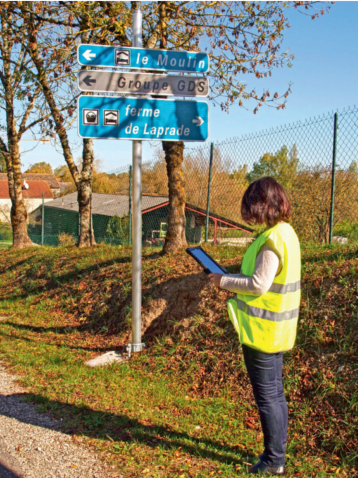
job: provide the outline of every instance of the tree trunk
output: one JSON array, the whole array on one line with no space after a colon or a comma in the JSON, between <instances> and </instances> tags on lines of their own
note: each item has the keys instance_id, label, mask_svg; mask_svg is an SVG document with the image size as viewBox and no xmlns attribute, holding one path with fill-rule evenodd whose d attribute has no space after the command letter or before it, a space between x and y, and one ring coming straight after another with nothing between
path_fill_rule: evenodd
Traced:
<instances>
[{"instance_id":1,"label":"tree trunk","mask_svg":"<svg viewBox=\"0 0 358 478\"><path fill-rule=\"evenodd\" d=\"M93 164L94 157L93 152L93 139L83 139L82 170L81 177L78 188L78 199L80 219L80 231L78 245L79 248L88 247L95 245L95 239L93 231L92 216L91 205L92 189L91 184L92 180Z\"/></svg>"},{"instance_id":2,"label":"tree trunk","mask_svg":"<svg viewBox=\"0 0 358 478\"><path fill-rule=\"evenodd\" d=\"M187 246L186 235L185 198L185 192L184 175L182 167L184 145L183 141L177 142L162 141L163 149L165 153L165 157L168 177L169 197L168 230L163 250L163 254L168 254L174 252Z\"/></svg>"},{"instance_id":3,"label":"tree trunk","mask_svg":"<svg viewBox=\"0 0 358 478\"><path fill-rule=\"evenodd\" d=\"M27 233L27 213L22 194L22 182L20 152L19 144L21 135L17 130L16 125L15 106L14 106L16 95L11 67L11 56L13 44L12 31L6 22L11 20L11 13L3 16L4 11L2 11L1 21L2 33L2 38L1 53L3 64L3 72L1 75L1 80L4 89L3 106L5 105L6 117L7 149L3 140L0 141L0 146L5 159L11 203L11 219L13 234L13 248L22 248L33 245Z\"/></svg>"},{"instance_id":4,"label":"tree trunk","mask_svg":"<svg viewBox=\"0 0 358 478\"><path fill-rule=\"evenodd\" d=\"M186 235L185 198L185 185L183 169L182 170L184 145L183 141L175 142L163 141L162 143L166 161L168 180L169 198L168 229L162 254L168 254L179 250L187 246ZM158 2L158 8L160 19L159 30L153 34L151 39L156 42L158 37L160 38L160 48L166 48L167 44L167 24L168 20L167 13L167 2L163 1Z\"/></svg>"},{"instance_id":5,"label":"tree trunk","mask_svg":"<svg viewBox=\"0 0 358 478\"><path fill-rule=\"evenodd\" d=\"M22 194L22 178L20 166L21 166L20 158L19 145L15 138L9 138L9 145L10 153L5 156L7 167L7 171L9 187L9 193L11 200L11 220L13 235L13 247L21 249L22 248L34 245L28 236L27 229L27 213Z\"/></svg>"}]
</instances>

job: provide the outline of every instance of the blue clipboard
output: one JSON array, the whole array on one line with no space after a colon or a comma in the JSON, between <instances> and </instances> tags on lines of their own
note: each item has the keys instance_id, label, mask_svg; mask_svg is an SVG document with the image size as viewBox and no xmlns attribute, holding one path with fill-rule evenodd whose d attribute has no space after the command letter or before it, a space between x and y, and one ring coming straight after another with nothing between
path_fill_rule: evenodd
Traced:
<instances>
[{"instance_id":1,"label":"blue clipboard","mask_svg":"<svg viewBox=\"0 0 358 478\"><path fill-rule=\"evenodd\" d=\"M226 269L221 266L205 251L199 246L195 247L186 248L186 252L204 269L205 274L216 273L227 274Z\"/></svg>"}]
</instances>

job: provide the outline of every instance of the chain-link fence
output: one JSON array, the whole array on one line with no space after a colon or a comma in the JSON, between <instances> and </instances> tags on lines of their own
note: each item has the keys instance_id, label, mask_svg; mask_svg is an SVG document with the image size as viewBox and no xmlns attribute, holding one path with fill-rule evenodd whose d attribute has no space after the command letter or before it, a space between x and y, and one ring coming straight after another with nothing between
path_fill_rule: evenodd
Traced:
<instances>
[{"instance_id":1,"label":"chain-link fence","mask_svg":"<svg viewBox=\"0 0 358 478\"><path fill-rule=\"evenodd\" d=\"M215 144L213 153L210 210L240 223L240 205L244 191L253 180L265 176L271 176L278 180L288 193L293 209L292 222L302 241L329 242L332 236L342 236L358 240L358 109L354 107L338 113L327 114L323 116L226 141ZM205 169L210 161L210 145L186 151L186 170L193 169L188 175L187 196L189 201L204 201L206 197L200 194L202 181L207 182L208 173Z\"/></svg>"},{"instance_id":2,"label":"chain-link fence","mask_svg":"<svg viewBox=\"0 0 358 478\"><path fill-rule=\"evenodd\" d=\"M240 217L240 203L245 190L252 181L263 176L272 176L280 182L288 194L293 208L292 223L302 241L329 242L337 236L358 241L358 107L353 107L342 111L213 144L207 143L194 148L185 148L183 167L185 179L186 205L186 234L188 242L196 244L206 240L234 245L245 243L251 235L250 230ZM118 244L130 244L131 223L131 167L127 166L108 174L107 179L111 181L116 194L105 194L93 193L92 206L93 225L96 241ZM160 246L164 242L168 220L168 180L163 152L159 148L150 162L144 164L142 173L143 193L143 241L145 245ZM44 222L42 242L56 244L67 239L68 235L77 237L79 231L77 197L75 193L59 198L44 205ZM40 226L41 218L34 217L35 226L29 231L33 239L41 242Z\"/></svg>"}]
</instances>

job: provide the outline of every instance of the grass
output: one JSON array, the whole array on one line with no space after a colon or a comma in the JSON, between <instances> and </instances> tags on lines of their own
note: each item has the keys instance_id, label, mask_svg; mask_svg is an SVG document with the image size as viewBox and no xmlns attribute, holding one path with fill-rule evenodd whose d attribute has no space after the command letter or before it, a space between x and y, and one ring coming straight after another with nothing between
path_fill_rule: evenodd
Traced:
<instances>
[{"instance_id":1,"label":"grass","mask_svg":"<svg viewBox=\"0 0 358 478\"><path fill-rule=\"evenodd\" d=\"M8 318L0 322L0 351L2 360L11 365L29 391L26 399L38 404L39 411L49 411L63 420L63 431L94 446L106 461L119 468L126 477L175 477L246 476L245 457L259 454L262 450L262 436L257 412L245 371L240 346L224 311L229 292L214 290L192 260L183 253L161 258L148 249L143 256L143 308L144 340L149 348L123 365L97 369L86 368L84 361L108 350L118 349L130 341L131 285L131 249L100 245L93 250L39 248L20 251L6 250L0 256L0 315ZM289 434L287 476L304 477L357 476L358 395L356 386L358 355L357 313L358 261L356 257L357 245L336 245L330 246L306 246L303 250L303 287L301 315L296 348L285 356L285 387L291 417ZM231 272L238 272L242 249L209 246L207 250Z\"/></svg>"}]
</instances>

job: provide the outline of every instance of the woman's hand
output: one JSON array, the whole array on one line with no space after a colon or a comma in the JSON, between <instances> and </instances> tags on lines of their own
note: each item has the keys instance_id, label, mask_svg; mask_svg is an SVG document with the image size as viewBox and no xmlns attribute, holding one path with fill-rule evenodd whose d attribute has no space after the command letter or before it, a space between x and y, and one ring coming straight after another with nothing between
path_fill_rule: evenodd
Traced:
<instances>
[{"instance_id":1,"label":"woman's hand","mask_svg":"<svg viewBox=\"0 0 358 478\"><path fill-rule=\"evenodd\" d=\"M223 275L224 274L216 273L213 273L209 274L210 281L217 287L220 287L220 284L221 278Z\"/></svg>"}]
</instances>

